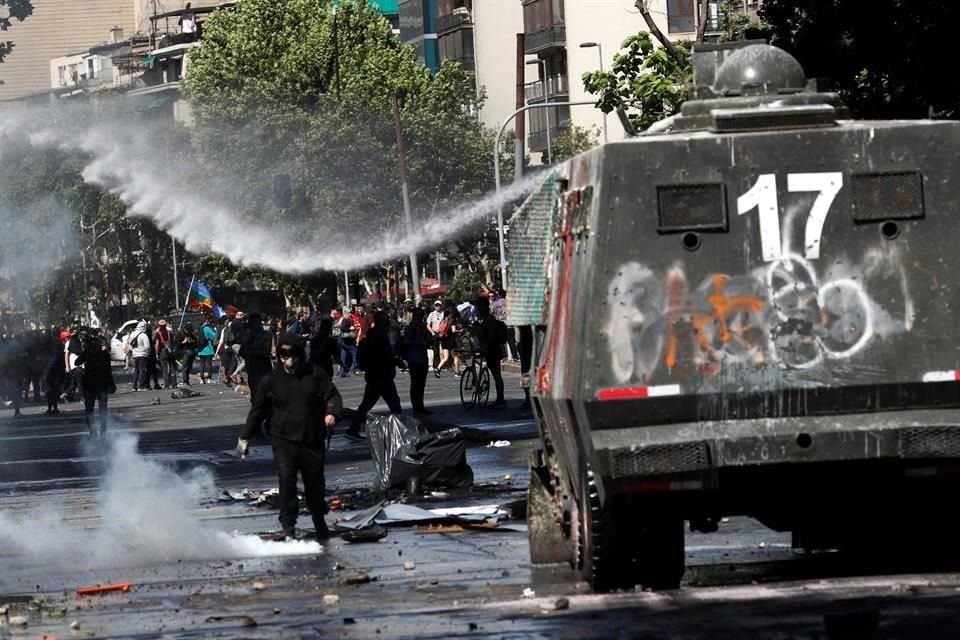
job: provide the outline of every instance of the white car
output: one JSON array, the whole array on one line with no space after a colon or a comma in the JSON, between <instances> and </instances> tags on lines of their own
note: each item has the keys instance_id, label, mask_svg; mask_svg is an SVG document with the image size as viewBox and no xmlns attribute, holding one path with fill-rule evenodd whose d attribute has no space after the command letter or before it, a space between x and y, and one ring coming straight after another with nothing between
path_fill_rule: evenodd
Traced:
<instances>
[{"instance_id":1,"label":"white car","mask_svg":"<svg viewBox=\"0 0 960 640\"><path fill-rule=\"evenodd\" d=\"M125 348L130 335L138 323L138 320L129 320L123 324L111 338L110 345L111 360L122 362L126 360Z\"/></svg>"}]
</instances>

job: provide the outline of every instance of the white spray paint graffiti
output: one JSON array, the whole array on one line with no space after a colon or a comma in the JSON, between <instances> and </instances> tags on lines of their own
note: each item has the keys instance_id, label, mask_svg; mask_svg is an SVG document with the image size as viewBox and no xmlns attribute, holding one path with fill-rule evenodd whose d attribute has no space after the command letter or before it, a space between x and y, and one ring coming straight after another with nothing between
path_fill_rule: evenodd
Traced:
<instances>
[{"instance_id":1,"label":"white spray paint graffiti","mask_svg":"<svg viewBox=\"0 0 960 640\"><path fill-rule=\"evenodd\" d=\"M705 378L729 366L762 367L772 365L782 369L803 370L814 369L830 361L848 360L867 349L875 337L910 332L914 322L914 309L901 256L894 247L868 250L857 264L838 259L826 269L826 280L820 278L814 265L806 257L786 252L769 264L743 275L711 274L691 291L683 264L677 263L660 275L636 261L623 264L607 288L611 314L604 332L608 340L612 370L618 382L649 381L658 367L673 368L683 363L696 367ZM894 316L871 298L864 284L875 277L898 283L903 309Z\"/></svg>"}]
</instances>

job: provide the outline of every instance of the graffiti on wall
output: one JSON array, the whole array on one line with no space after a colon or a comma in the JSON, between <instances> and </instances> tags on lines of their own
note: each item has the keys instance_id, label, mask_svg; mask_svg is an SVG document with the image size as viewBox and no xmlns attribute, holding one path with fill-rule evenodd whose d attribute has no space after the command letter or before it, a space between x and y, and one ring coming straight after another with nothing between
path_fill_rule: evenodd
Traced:
<instances>
[{"instance_id":1,"label":"graffiti on wall","mask_svg":"<svg viewBox=\"0 0 960 640\"><path fill-rule=\"evenodd\" d=\"M706 378L731 367L758 369L772 366L793 370L814 369L832 361L847 360L870 348L877 338L911 331L913 323L913 307L900 254L891 247L869 251L856 264L837 259L821 277L809 258L787 251L748 274L714 273L691 285L683 262L677 262L660 274L634 260L620 266L608 287L609 319L604 331L610 350L612 371L619 382L649 381L657 370L670 371L680 366L694 367ZM884 304L895 298L894 309L887 309L870 296L867 283L881 280L894 286L884 285Z\"/></svg>"}]
</instances>

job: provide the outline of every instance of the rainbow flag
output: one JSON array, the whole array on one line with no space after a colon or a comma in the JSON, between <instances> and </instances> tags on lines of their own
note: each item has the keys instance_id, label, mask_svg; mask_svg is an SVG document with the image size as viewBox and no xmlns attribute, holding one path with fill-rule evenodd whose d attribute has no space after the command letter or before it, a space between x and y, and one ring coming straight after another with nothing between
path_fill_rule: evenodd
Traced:
<instances>
[{"instance_id":1,"label":"rainbow flag","mask_svg":"<svg viewBox=\"0 0 960 640\"><path fill-rule=\"evenodd\" d=\"M205 284L195 278L187 296L187 306L191 308L197 308L207 313L214 313L218 317L224 313L214 301L211 293L209 289Z\"/></svg>"}]
</instances>

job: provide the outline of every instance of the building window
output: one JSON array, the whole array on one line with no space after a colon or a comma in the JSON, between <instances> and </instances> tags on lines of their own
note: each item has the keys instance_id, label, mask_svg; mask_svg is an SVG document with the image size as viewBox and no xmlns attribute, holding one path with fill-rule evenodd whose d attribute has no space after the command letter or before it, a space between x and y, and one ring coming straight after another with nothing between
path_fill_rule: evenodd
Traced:
<instances>
[{"instance_id":1,"label":"building window","mask_svg":"<svg viewBox=\"0 0 960 640\"><path fill-rule=\"evenodd\" d=\"M668 29L670 33L690 33L696 31L696 26L695 5L697 0L668 0L667 4L668 14Z\"/></svg>"}]
</instances>

